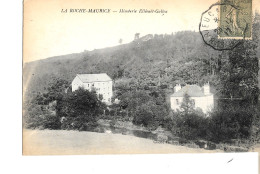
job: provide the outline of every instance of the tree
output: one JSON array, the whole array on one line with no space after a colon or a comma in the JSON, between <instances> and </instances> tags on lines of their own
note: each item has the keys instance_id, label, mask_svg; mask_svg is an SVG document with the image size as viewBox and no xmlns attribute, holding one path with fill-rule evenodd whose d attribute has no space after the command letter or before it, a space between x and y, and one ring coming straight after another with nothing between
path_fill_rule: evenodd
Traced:
<instances>
[{"instance_id":1,"label":"tree","mask_svg":"<svg viewBox=\"0 0 260 174\"><path fill-rule=\"evenodd\" d=\"M152 100L142 104L137 108L135 113L134 114L133 123L137 125L142 125L149 128L150 129L155 130L159 125L163 125L164 124L164 120L168 115L169 112L167 106L165 105L156 105L155 101Z\"/></svg>"},{"instance_id":2,"label":"tree","mask_svg":"<svg viewBox=\"0 0 260 174\"><path fill-rule=\"evenodd\" d=\"M65 94L65 90L69 87L69 85L68 81L62 79L56 78L51 80L52 81L49 86L44 93L40 93L40 92L33 98L32 99L26 107L25 118L25 126L29 128L35 128L54 129L60 129L61 124L60 123L61 113L60 113L62 106L62 101Z\"/></svg>"},{"instance_id":3,"label":"tree","mask_svg":"<svg viewBox=\"0 0 260 174\"><path fill-rule=\"evenodd\" d=\"M146 127L149 125L150 127L152 124L156 124L154 122L153 116L154 117L152 110L151 112L152 103L148 103L146 104L142 104L136 111L134 116L133 123L138 125L142 125Z\"/></svg>"},{"instance_id":4,"label":"tree","mask_svg":"<svg viewBox=\"0 0 260 174\"><path fill-rule=\"evenodd\" d=\"M142 90L137 90L139 91L130 91L126 92L120 96L119 95L120 105L121 106L129 111L129 113L134 113L138 107L139 107L143 104L148 102L152 100L152 97L146 92Z\"/></svg>"},{"instance_id":5,"label":"tree","mask_svg":"<svg viewBox=\"0 0 260 174\"><path fill-rule=\"evenodd\" d=\"M210 122L208 128L209 133L210 131L210 135L209 140L216 142L219 142L234 139L245 139L249 138L251 130L252 123L255 112L255 111L252 107L246 108L237 108L227 107L226 109L222 109L214 111L212 114L210 118Z\"/></svg>"},{"instance_id":6,"label":"tree","mask_svg":"<svg viewBox=\"0 0 260 174\"><path fill-rule=\"evenodd\" d=\"M172 132L178 136L186 139L192 140L200 138L206 139L208 132L208 121L209 119L197 114L194 112L192 113L184 114L184 115L180 113L175 113L174 117L173 118L173 125Z\"/></svg>"},{"instance_id":7,"label":"tree","mask_svg":"<svg viewBox=\"0 0 260 174\"><path fill-rule=\"evenodd\" d=\"M65 92L65 91L70 85L70 83L66 80L59 78L53 78L52 81L47 89L47 92L45 93L46 95L46 99L47 97L48 102L51 102L55 100L60 100L60 99Z\"/></svg>"},{"instance_id":8,"label":"tree","mask_svg":"<svg viewBox=\"0 0 260 174\"><path fill-rule=\"evenodd\" d=\"M61 106L62 104L61 112L62 116L67 120L67 122L65 121L63 128L69 128L81 130L88 130L97 124L97 120L98 120L100 115L104 112L105 108L105 104L101 102L98 98L97 94L93 91L91 92L82 88L79 88L79 89L65 96L62 101Z\"/></svg>"},{"instance_id":9,"label":"tree","mask_svg":"<svg viewBox=\"0 0 260 174\"><path fill-rule=\"evenodd\" d=\"M195 105L195 104L188 94L186 93L185 92L183 99L183 101L180 108L181 108L182 112L185 114L189 114L195 111L194 109Z\"/></svg>"},{"instance_id":10,"label":"tree","mask_svg":"<svg viewBox=\"0 0 260 174\"><path fill-rule=\"evenodd\" d=\"M240 45L232 50L222 52L222 56L227 60L223 60L221 72L220 77L222 85L221 91L222 97L230 98L231 102L235 98L241 98L241 102L237 102L240 106L257 105L259 93L258 81L259 61L257 57L257 52L259 43L260 23L259 18L260 18L258 13L256 13L255 18L253 24L252 40L242 40Z\"/></svg>"}]
</instances>

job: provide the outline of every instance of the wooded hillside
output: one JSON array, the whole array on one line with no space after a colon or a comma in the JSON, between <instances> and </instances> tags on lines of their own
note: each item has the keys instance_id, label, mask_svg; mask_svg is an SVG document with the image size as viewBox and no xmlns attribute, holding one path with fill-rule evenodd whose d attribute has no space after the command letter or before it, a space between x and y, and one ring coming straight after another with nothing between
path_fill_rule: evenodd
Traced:
<instances>
[{"instance_id":1,"label":"wooded hillside","mask_svg":"<svg viewBox=\"0 0 260 174\"><path fill-rule=\"evenodd\" d=\"M209 81L214 88L214 93L221 96L224 87L221 83L221 79L228 77L232 80L231 71L227 72L231 65L227 52L219 51L214 50L204 44L199 33L191 31L183 31L170 35L165 35L162 37L154 37L146 42L139 39L135 40L130 43L113 47L78 53L53 57L25 64L23 70L23 75L24 89L28 97L38 92L43 92L52 80L54 78L60 78L71 82L76 74L87 73L106 73L115 80L115 85L127 88L149 89L154 88L163 88L171 90L176 83L186 84L202 84ZM247 60L254 62L244 65L249 67L254 64L258 69L257 61L255 64L255 59L250 59L253 55L248 55ZM259 41L256 50L256 57L260 58ZM243 73L238 76L244 76ZM258 82L260 78L258 74Z\"/></svg>"}]
</instances>

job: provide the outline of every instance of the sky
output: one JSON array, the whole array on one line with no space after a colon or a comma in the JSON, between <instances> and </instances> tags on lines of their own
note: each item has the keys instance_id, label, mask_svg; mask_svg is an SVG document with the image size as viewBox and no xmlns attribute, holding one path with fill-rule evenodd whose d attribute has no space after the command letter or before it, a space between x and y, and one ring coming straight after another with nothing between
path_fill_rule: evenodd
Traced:
<instances>
[{"instance_id":1,"label":"sky","mask_svg":"<svg viewBox=\"0 0 260 174\"><path fill-rule=\"evenodd\" d=\"M28 62L55 56L82 52L85 50L91 50L119 45L119 39L123 39L123 44L131 42L134 38L135 33L140 33L140 37L149 34L169 34L185 30L198 31L201 14L217 1L213 0L108 0L72 0L24 0L24 7L23 40L23 61ZM155 13L151 14L147 13L102 13L61 13L62 9L111 9L111 11L118 11L121 9L137 9L157 9L167 11L167 13ZM260 1L254 1L254 8L260 8Z\"/></svg>"}]
</instances>

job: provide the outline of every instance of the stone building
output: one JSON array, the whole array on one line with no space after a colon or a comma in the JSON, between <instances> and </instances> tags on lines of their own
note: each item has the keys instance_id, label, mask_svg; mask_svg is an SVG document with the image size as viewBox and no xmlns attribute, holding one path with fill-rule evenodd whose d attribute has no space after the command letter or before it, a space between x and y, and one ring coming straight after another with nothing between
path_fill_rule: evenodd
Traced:
<instances>
[{"instance_id":1,"label":"stone building","mask_svg":"<svg viewBox=\"0 0 260 174\"><path fill-rule=\"evenodd\" d=\"M72 91L74 91L81 87L90 91L94 90L96 91L98 96L101 95L102 95L102 101L109 104L110 102L111 104L111 99L113 95L112 86L112 80L106 73L103 73L99 74L77 74L73 81L72 82Z\"/></svg>"}]
</instances>

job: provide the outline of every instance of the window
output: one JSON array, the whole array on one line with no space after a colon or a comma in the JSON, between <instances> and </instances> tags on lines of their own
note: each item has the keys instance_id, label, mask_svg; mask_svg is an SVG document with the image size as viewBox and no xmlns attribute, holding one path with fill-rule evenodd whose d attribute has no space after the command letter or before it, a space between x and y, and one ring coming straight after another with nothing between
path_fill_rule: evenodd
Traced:
<instances>
[{"instance_id":1,"label":"window","mask_svg":"<svg viewBox=\"0 0 260 174\"><path fill-rule=\"evenodd\" d=\"M176 104L179 105L179 99L176 99Z\"/></svg>"}]
</instances>

